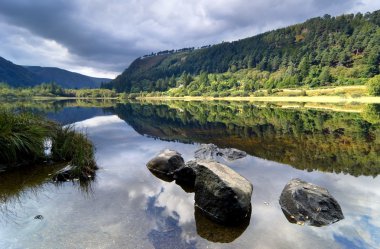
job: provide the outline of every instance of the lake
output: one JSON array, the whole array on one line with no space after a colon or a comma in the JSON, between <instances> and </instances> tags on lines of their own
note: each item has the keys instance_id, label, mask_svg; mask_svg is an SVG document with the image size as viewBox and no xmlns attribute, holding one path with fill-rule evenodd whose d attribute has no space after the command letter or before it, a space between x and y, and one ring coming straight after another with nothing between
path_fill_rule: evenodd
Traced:
<instances>
[{"instance_id":1,"label":"lake","mask_svg":"<svg viewBox=\"0 0 380 249\"><path fill-rule=\"evenodd\" d=\"M54 183L50 179L52 174L63 166L38 166L0 172L0 248L212 248L377 248L380 244L380 134L379 105L339 105L279 104L269 103L180 101L115 103L109 102L60 101L2 103L4 108L32 111L44 115L63 124L75 124L78 130L85 131L96 146L96 160L100 167L94 180L86 184L77 182ZM237 227L225 227L212 222L194 210L194 195L173 182L167 182L156 177L146 167L146 163L165 148L174 149L181 153L186 161L194 159L194 153L201 144L213 143L221 148L234 148L248 152L247 157L233 161L218 159L246 178L253 184L252 211L250 222ZM284 186L293 178L298 178L327 188L341 206L345 219L324 227L303 226L290 223L284 215L279 204L279 197Z\"/></svg>"}]
</instances>

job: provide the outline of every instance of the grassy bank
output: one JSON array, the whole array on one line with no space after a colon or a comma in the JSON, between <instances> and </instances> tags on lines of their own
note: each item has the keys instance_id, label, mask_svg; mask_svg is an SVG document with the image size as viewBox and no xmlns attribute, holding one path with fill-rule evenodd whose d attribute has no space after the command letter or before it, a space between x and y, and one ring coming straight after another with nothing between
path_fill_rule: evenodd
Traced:
<instances>
[{"instance_id":1,"label":"grassy bank","mask_svg":"<svg viewBox=\"0 0 380 249\"><path fill-rule=\"evenodd\" d=\"M97 167L94 158L94 147L84 134L78 132L72 127L63 127L40 116L27 113L15 113L8 111L0 111L0 168L10 168L20 166L27 166L41 164L67 163L70 167L70 178L77 178L84 179L94 174Z\"/></svg>"},{"instance_id":2,"label":"grassy bank","mask_svg":"<svg viewBox=\"0 0 380 249\"><path fill-rule=\"evenodd\" d=\"M343 86L331 87L309 88L311 89L303 88L275 89L265 90L258 90L249 94L233 96L235 95L221 96L223 95L212 96L205 93L203 96L174 96L169 93L155 92L157 93L144 93L131 95L130 97L140 99L150 99L173 100L183 100L187 101L202 100L217 100L240 101L254 101L277 102L303 102L326 103L353 102L362 103L380 103L380 96L373 96L369 95L369 87L365 85L360 85L356 86Z\"/></svg>"},{"instance_id":3,"label":"grassy bank","mask_svg":"<svg viewBox=\"0 0 380 249\"><path fill-rule=\"evenodd\" d=\"M248 97L199 97L189 96L179 97L161 96L157 96L151 97L146 96L142 97L137 97L137 99L144 100L142 99L153 100L172 100L195 101L211 101L215 100L236 101L264 102L297 102L320 103L339 103L346 102L353 103L351 102L362 103L380 103L380 97L365 97L351 98L336 96L297 96L292 97L274 96L256 97L252 96Z\"/></svg>"}]
</instances>

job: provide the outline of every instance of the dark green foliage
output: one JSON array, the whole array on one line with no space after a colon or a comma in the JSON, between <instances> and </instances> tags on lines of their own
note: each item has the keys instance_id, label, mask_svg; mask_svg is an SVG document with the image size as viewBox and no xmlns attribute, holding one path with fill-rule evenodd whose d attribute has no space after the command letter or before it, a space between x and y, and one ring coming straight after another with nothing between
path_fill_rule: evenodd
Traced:
<instances>
[{"instance_id":1,"label":"dark green foliage","mask_svg":"<svg viewBox=\"0 0 380 249\"><path fill-rule=\"evenodd\" d=\"M114 80L102 86L122 92L145 92L164 91L172 88L173 83L168 83L170 78L174 77L184 86L192 85L191 81L183 81L183 73L198 77L203 72L215 74L228 72L234 74L242 70L257 70L266 74L265 77L253 82L241 82L255 85L247 88L246 93L249 88L258 88L294 87L304 85L310 86L363 84L369 78L379 73L379 54L380 29L379 25L380 11L376 11L372 13L332 17L328 16L310 19L304 23L268 32L252 37L233 42L226 42L201 49L160 54L137 59L120 75ZM197 90L194 85L187 94ZM220 84L221 80L209 79ZM204 81L199 86L207 86ZM216 87L216 91L222 91Z\"/></svg>"}]
</instances>

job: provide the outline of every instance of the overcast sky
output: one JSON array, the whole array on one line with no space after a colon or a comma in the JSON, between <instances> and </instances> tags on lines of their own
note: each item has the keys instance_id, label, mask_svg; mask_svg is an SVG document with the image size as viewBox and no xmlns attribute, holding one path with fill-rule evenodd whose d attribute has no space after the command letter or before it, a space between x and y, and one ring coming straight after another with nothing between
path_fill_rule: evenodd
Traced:
<instances>
[{"instance_id":1,"label":"overcast sky","mask_svg":"<svg viewBox=\"0 0 380 249\"><path fill-rule=\"evenodd\" d=\"M337 15L348 13L364 12L380 9L380 0L212 0L48 0L0 0L0 56L17 64L26 65L54 66L89 75L113 78L120 73L137 57L145 54L162 50L207 45L244 38L266 31L304 21L309 18L326 14Z\"/></svg>"}]
</instances>

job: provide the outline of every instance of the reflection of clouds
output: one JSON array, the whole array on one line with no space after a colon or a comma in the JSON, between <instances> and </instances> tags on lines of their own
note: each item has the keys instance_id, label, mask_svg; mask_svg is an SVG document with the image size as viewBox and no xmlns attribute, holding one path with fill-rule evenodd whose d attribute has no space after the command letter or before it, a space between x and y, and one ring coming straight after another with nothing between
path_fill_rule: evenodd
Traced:
<instances>
[{"instance_id":1,"label":"reflection of clouds","mask_svg":"<svg viewBox=\"0 0 380 249\"><path fill-rule=\"evenodd\" d=\"M361 177L356 178L348 175L316 172L309 172L297 170L285 165L253 157L248 157L228 164L254 184L252 221L250 226L244 234L229 246L240 245L242 249L253 243L256 248L308 248L313 244L314 248L340 248L343 244L337 244L336 237L339 236L357 245L364 240L366 245L373 246L378 244L376 231L380 231L380 202L380 193L376 193L380 186L379 178ZM173 183L167 183L161 182L150 174L145 168L145 163L164 148L173 148L184 154L185 159L188 160L193 157L193 153L197 146L162 141L140 136L130 127L114 118L115 122L107 125L107 136L103 134L104 127L92 127L88 132L97 145L99 161L105 170L105 174L112 174L113 182L99 177L102 187L125 187L126 181L138 176L134 181L140 181L137 188L129 188L129 198L143 198L145 205L149 197L156 196L154 206L164 208L162 215L178 220L179 226L185 227L194 222L193 211L193 195L184 195L181 189ZM278 199L283 188L289 180L297 177L327 188L340 204L346 218L339 222L324 228L304 227L288 223L282 212L278 203ZM183 236L190 233L182 232ZM268 207L264 202L270 202ZM367 214L370 218L364 219Z\"/></svg>"},{"instance_id":2,"label":"reflection of clouds","mask_svg":"<svg viewBox=\"0 0 380 249\"><path fill-rule=\"evenodd\" d=\"M254 187L252 201L252 217L249 227L241 236L229 244L214 244L197 236L194 221L193 194L187 194L173 182L169 183L159 180L148 171L145 164L162 149L169 148L177 150L188 160L192 158L196 145L167 142L141 136L117 116L95 117L78 123L77 127L85 128L97 148L96 155L98 163L102 167L98 172L93 188L94 192L92 196L84 196L69 183L63 184L59 189L52 185L41 189L37 196L22 196L23 207L15 206L15 210L20 216L20 222L41 213L45 217L43 225L37 228L25 223L25 230L10 224L0 225L0 248L42 248L154 248L147 235L156 228L156 233L150 233L157 242L167 242L168 238L160 235L166 229L158 230L168 224L175 230L174 235L181 239L174 241L186 245L193 245L195 239L197 248L341 248L349 245L375 248L379 246L380 216L380 178L362 177L354 177L342 174L300 171L285 165L249 156L243 159L228 163L232 168L252 182ZM297 177L327 188L341 206L346 219L332 225L320 228L294 225L288 222L281 211L278 200L282 190L288 181Z\"/></svg>"},{"instance_id":3,"label":"reflection of clouds","mask_svg":"<svg viewBox=\"0 0 380 249\"><path fill-rule=\"evenodd\" d=\"M88 128L99 127L106 129L108 129L107 125L113 125L116 123L122 123L124 122L115 115L111 115L109 116L100 116L92 118L75 123L75 126L78 127Z\"/></svg>"},{"instance_id":4,"label":"reflection of clouds","mask_svg":"<svg viewBox=\"0 0 380 249\"><path fill-rule=\"evenodd\" d=\"M173 217L178 216L179 224L182 225L186 223L194 222L194 214L189 210L193 210L194 202L194 194L188 194L184 195L182 189L178 185L174 184L169 184L157 197L155 205L159 207L165 207L165 212L169 215Z\"/></svg>"},{"instance_id":5,"label":"reflection of clouds","mask_svg":"<svg viewBox=\"0 0 380 249\"><path fill-rule=\"evenodd\" d=\"M285 165L253 157L243 160L229 165L248 179L254 184L253 197L253 209L251 225L248 229L254 234L259 234L259 238L253 239L258 248L309 248L312 242L318 241L317 245L313 243L313 248L341 248L350 243L357 246L363 245L368 248L376 248L380 243L380 192L380 179L369 177L354 177L349 175L328 173L300 171ZM297 177L327 188L340 204L345 215L345 219L329 226L320 228L298 226L288 223L281 211L278 200L283 188L289 180ZM336 240L337 236L344 238L345 244L340 240ZM277 238L273 240L273 234L276 234ZM268 206L263 203L268 202ZM242 237L249 232L248 230Z\"/></svg>"}]
</instances>

